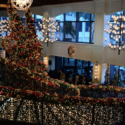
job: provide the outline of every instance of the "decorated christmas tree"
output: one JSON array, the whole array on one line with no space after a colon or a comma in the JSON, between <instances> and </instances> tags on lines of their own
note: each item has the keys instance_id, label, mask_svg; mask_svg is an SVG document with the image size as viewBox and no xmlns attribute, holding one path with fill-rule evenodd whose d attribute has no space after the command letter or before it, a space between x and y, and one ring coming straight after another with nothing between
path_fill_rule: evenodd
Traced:
<instances>
[{"instance_id":1,"label":"decorated christmas tree","mask_svg":"<svg viewBox=\"0 0 125 125\"><path fill-rule=\"evenodd\" d=\"M119 70L121 69L117 69L114 75L114 77L112 81L112 83L114 86L118 86L123 87L123 82L121 77L122 75L120 71Z\"/></svg>"},{"instance_id":2,"label":"decorated christmas tree","mask_svg":"<svg viewBox=\"0 0 125 125\"><path fill-rule=\"evenodd\" d=\"M23 24L16 10L12 5L10 0L8 0L7 7L7 12L9 16L9 21L10 31L11 29L10 35L3 39L2 44L3 48L6 50L9 55L9 59L7 59L1 58L0 62L5 65L5 75L7 80L11 83L13 87L17 88L21 88L23 90L35 90L44 91L52 93L58 91L56 90L65 89L66 91L70 90L73 91L78 94L79 94L79 89L75 86L71 85L68 83L63 82L59 80L50 78L46 72L45 71L45 65L40 59L42 55L42 51L43 47L41 43L37 41L37 37L35 29L34 21L32 17L32 14L30 9L25 10L25 19L26 28ZM12 46L11 42L13 41L15 42Z\"/></svg>"},{"instance_id":3,"label":"decorated christmas tree","mask_svg":"<svg viewBox=\"0 0 125 125\"><path fill-rule=\"evenodd\" d=\"M110 84L110 64L107 64L107 69L105 75L105 84L108 85Z\"/></svg>"}]
</instances>

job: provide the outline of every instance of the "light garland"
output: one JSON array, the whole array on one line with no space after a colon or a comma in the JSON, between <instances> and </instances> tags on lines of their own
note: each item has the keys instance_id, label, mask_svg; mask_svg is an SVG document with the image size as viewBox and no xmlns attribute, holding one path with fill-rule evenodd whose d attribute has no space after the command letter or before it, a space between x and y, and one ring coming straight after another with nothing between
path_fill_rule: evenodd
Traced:
<instances>
[{"instance_id":1,"label":"light garland","mask_svg":"<svg viewBox=\"0 0 125 125\"><path fill-rule=\"evenodd\" d=\"M98 70L98 63L96 61L95 68L95 80L97 80Z\"/></svg>"},{"instance_id":2,"label":"light garland","mask_svg":"<svg viewBox=\"0 0 125 125\"><path fill-rule=\"evenodd\" d=\"M108 42L108 45L110 49L115 50L117 49L118 51L118 55L119 55L121 50L125 50L125 44L123 40L125 40L123 38L125 34L125 25L124 24L125 20L125 16L121 14L122 15L115 17L117 16L112 15L113 23L111 23L108 21L107 20L107 24L109 24L110 29L106 29L105 27L104 31L108 33L113 41L115 42L113 43ZM107 41L107 39L105 36L105 41ZM121 4L123 1L124 0L122 0ZM122 7L122 4L121 5ZM122 8L121 9L122 11Z\"/></svg>"},{"instance_id":3,"label":"light garland","mask_svg":"<svg viewBox=\"0 0 125 125\"><path fill-rule=\"evenodd\" d=\"M59 37L58 33L57 36L56 35L56 33L59 29L58 22L55 22L57 21L53 18L43 18L41 19L42 21L42 25L39 21L38 23L41 30L42 28L42 30L41 32L37 26L36 28L37 32L41 33L40 34L38 40L41 40L39 41L47 43L47 47L49 44L50 43L52 43L58 40L57 39L57 38L54 37L58 37Z\"/></svg>"},{"instance_id":4,"label":"light garland","mask_svg":"<svg viewBox=\"0 0 125 125\"><path fill-rule=\"evenodd\" d=\"M75 53L75 48L73 46L69 46L67 50L68 51L68 55L71 56Z\"/></svg>"},{"instance_id":5,"label":"light garland","mask_svg":"<svg viewBox=\"0 0 125 125\"><path fill-rule=\"evenodd\" d=\"M33 0L11 0L12 4L16 9L20 10L24 10L29 8L33 2Z\"/></svg>"}]
</instances>

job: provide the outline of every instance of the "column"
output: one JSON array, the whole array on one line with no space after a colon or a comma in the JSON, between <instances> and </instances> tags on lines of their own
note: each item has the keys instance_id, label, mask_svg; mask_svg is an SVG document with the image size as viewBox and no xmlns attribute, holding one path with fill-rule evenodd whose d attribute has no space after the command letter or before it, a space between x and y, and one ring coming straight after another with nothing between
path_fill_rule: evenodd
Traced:
<instances>
[{"instance_id":1,"label":"column","mask_svg":"<svg viewBox=\"0 0 125 125\"><path fill-rule=\"evenodd\" d=\"M94 84L104 84L105 81L105 74L106 74L106 70L107 70L107 64L106 63L103 63L103 64L102 63L100 64L99 62L98 65L96 66L96 63L93 63L93 78L92 81ZM97 79L96 79L97 76ZM97 67L97 68L96 68Z\"/></svg>"}]
</instances>

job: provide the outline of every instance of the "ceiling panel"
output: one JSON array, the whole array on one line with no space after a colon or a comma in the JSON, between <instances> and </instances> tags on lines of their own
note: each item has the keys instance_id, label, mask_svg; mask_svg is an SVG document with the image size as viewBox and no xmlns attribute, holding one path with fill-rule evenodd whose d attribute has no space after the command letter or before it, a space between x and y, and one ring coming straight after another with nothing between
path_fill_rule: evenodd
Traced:
<instances>
[{"instance_id":1,"label":"ceiling panel","mask_svg":"<svg viewBox=\"0 0 125 125\"><path fill-rule=\"evenodd\" d=\"M33 0L33 3L31 7L39 6L48 5L62 4L67 3L81 2L90 1L94 1L92 0ZM0 4L7 4L7 1L9 0L0 0ZM5 10L5 8L1 8L0 6L0 11L3 10Z\"/></svg>"}]
</instances>

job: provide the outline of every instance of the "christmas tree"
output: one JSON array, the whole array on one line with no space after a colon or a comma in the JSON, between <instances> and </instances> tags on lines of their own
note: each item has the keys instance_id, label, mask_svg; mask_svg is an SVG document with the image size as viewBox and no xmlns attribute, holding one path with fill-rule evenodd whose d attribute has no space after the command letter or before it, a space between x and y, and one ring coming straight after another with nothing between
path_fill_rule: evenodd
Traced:
<instances>
[{"instance_id":1,"label":"christmas tree","mask_svg":"<svg viewBox=\"0 0 125 125\"><path fill-rule=\"evenodd\" d=\"M121 77L122 75L120 71L120 69L117 69L114 75L114 77L112 81L112 83L113 85L123 87L123 82Z\"/></svg>"},{"instance_id":2,"label":"christmas tree","mask_svg":"<svg viewBox=\"0 0 125 125\"><path fill-rule=\"evenodd\" d=\"M105 75L105 84L109 85L110 83L110 66L111 65L107 64L107 69Z\"/></svg>"},{"instance_id":3,"label":"christmas tree","mask_svg":"<svg viewBox=\"0 0 125 125\"><path fill-rule=\"evenodd\" d=\"M10 35L3 39L2 44L3 48L6 50L9 55L9 60L1 58L0 62L5 64L5 71L6 79L16 88L20 88L23 90L27 90L25 89L32 90L36 90L50 92L52 93L60 89L70 90L75 92L79 95L79 90L77 87L61 81L59 80L50 78L46 72L45 71L45 65L40 59L42 55L42 51L43 47L41 43L37 41L37 37L35 29L34 21L32 17L32 14L30 9L25 10L25 19L26 28L23 24L16 10L12 5L10 0L8 0L7 7L7 12L9 16L9 24L11 31ZM11 45L11 43L13 40L15 44Z\"/></svg>"}]
</instances>

